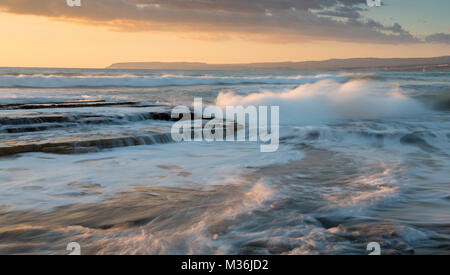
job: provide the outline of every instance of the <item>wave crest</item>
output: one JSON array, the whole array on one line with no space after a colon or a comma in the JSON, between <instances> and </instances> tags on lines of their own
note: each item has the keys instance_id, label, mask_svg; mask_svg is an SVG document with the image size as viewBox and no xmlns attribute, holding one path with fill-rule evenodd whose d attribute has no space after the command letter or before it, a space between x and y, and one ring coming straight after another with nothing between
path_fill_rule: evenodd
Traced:
<instances>
[{"instance_id":1,"label":"wave crest","mask_svg":"<svg viewBox=\"0 0 450 275\"><path fill-rule=\"evenodd\" d=\"M417 101L402 94L396 86L376 83L365 80L351 80L345 83L341 83L333 80L323 80L318 82L305 84L300 86L295 89L281 92L277 92L267 91L244 96L238 95L232 92L221 92L216 99L216 105L220 106L239 105L276 105L280 106L280 118L282 123L297 124L320 122L324 122L337 119L371 119L385 117L405 116L417 114L424 110L423 106Z\"/></svg>"}]
</instances>

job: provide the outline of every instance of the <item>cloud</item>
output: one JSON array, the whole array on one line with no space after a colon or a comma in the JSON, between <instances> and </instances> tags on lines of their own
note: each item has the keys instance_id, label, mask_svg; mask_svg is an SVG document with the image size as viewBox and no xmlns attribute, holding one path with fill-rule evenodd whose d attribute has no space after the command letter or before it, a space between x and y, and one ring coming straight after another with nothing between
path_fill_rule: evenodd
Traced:
<instances>
[{"instance_id":1,"label":"cloud","mask_svg":"<svg viewBox=\"0 0 450 275\"><path fill-rule=\"evenodd\" d=\"M342 6L332 10L328 10L317 12L316 14L320 15L336 17L357 19L361 17L360 13L358 12L362 10L363 9L356 7L350 7Z\"/></svg>"},{"instance_id":2,"label":"cloud","mask_svg":"<svg viewBox=\"0 0 450 275\"><path fill-rule=\"evenodd\" d=\"M450 34L442 33L435 33L437 34L433 34L426 37L425 39L427 42L436 43L450 44Z\"/></svg>"},{"instance_id":3,"label":"cloud","mask_svg":"<svg viewBox=\"0 0 450 275\"><path fill-rule=\"evenodd\" d=\"M132 0L133 2L143 4L158 5L162 8L167 8L191 10L217 10L244 13L264 13L268 10L276 12L295 9L300 10L321 9L333 6L341 5L354 6L364 3L365 0L192 0L188 1L184 0Z\"/></svg>"},{"instance_id":4,"label":"cloud","mask_svg":"<svg viewBox=\"0 0 450 275\"><path fill-rule=\"evenodd\" d=\"M420 41L398 24L387 26L373 20L362 17L360 13L366 4L366 0L189 0L82 0L82 7L76 8L67 7L65 0L42 0L38 1L20 0L0 0L0 9L10 13L36 15L94 25L104 25L115 31L135 32L140 31L156 31L177 32L203 34L206 38L213 34L219 34L223 37L237 36L242 38L254 40L261 40L274 43L297 42L308 40L327 40L372 43L415 43Z\"/></svg>"}]
</instances>

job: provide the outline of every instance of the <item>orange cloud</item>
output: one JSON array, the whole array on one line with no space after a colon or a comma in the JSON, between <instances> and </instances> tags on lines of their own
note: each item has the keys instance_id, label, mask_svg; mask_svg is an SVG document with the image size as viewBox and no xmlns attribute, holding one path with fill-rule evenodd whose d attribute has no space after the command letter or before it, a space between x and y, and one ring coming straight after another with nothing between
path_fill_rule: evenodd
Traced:
<instances>
[{"instance_id":1,"label":"orange cloud","mask_svg":"<svg viewBox=\"0 0 450 275\"><path fill-rule=\"evenodd\" d=\"M36 15L86 24L106 26L115 31L133 32L146 31L189 32L201 34L200 36L207 37L214 33L223 33L222 38L238 35L247 39L275 43L297 42L307 40L353 41L360 43L416 43L421 41L397 24L387 26L369 19L360 18L359 12L364 1L358 0L216 0L193 0L188 2L180 0L83 0L82 7L72 8L68 7L64 0L43 0L39 1L17 0L0 0L0 8L9 13L20 14Z\"/></svg>"}]
</instances>

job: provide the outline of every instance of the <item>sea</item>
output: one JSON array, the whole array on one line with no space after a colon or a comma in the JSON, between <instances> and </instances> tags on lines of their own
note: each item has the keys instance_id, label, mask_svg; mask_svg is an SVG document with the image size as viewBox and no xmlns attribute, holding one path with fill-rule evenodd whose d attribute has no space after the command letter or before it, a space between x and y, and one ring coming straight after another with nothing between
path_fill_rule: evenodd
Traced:
<instances>
[{"instance_id":1,"label":"sea","mask_svg":"<svg viewBox=\"0 0 450 275\"><path fill-rule=\"evenodd\" d=\"M76 241L84 254L369 254L368 243L378 243L382 254L450 254L450 73L422 72L185 71L94 69L0 68L0 254L68 254L67 245ZM192 106L194 98L201 98L205 106L279 106L279 146L276 152L262 153L259 141L172 141L170 131L175 122L162 116L178 105Z\"/></svg>"}]
</instances>

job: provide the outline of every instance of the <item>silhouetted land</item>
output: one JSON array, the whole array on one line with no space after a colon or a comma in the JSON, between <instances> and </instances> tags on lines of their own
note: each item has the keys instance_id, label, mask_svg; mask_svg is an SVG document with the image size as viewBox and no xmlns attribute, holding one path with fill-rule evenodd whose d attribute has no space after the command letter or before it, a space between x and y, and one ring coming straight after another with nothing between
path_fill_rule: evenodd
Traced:
<instances>
[{"instance_id":1,"label":"silhouetted land","mask_svg":"<svg viewBox=\"0 0 450 275\"><path fill-rule=\"evenodd\" d=\"M340 59L333 59L322 61L288 62L270 63L227 64L214 64L190 62L141 62L119 63L113 64L107 68L120 69L142 69L165 70L276 70L320 71L428 71L443 72L450 71L450 56L441 56L443 57L423 58L362 58Z\"/></svg>"}]
</instances>

